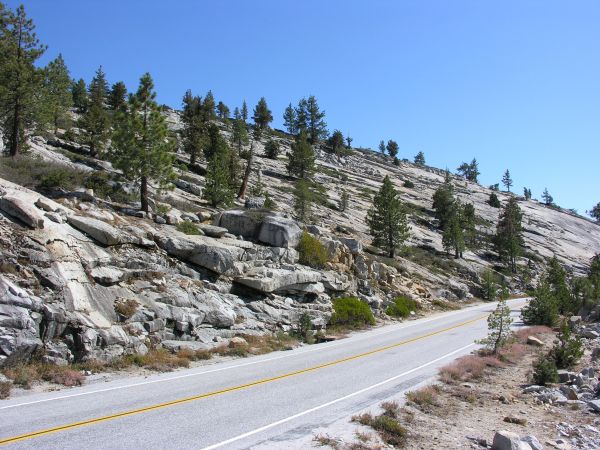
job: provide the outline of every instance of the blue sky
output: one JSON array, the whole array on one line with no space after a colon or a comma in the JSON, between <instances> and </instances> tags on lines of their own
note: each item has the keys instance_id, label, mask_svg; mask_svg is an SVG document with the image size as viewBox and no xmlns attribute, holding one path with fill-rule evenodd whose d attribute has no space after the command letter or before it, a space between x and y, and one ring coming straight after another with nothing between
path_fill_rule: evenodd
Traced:
<instances>
[{"instance_id":1,"label":"blue sky","mask_svg":"<svg viewBox=\"0 0 600 450\"><path fill-rule=\"evenodd\" d=\"M283 108L303 96L314 94L325 111L329 128L351 134L355 145L376 148L380 139L395 139L400 145L400 157L411 158L421 149L430 165L454 170L462 161L479 160L482 184L498 183L505 169L510 169L518 193L527 185L537 199L546 186L558 204L584 212L600 201L598 174L600 163L600 1L463 1L459 0L369 1L249 1L55 0L24 1L27 12L35 21L40 39L49 46L42 64L62 53L74 77L89 80L101 64L111 82L122 80L133 90L142 72L149 71L154 77L159 101L178 108L186 88L202 95L209 89L232 109L245 99L251 107L264 95L275 116L274 127L281 127ZM10 0L4 3L13 8L20 3Z\"/></svg>"}]
</instances>

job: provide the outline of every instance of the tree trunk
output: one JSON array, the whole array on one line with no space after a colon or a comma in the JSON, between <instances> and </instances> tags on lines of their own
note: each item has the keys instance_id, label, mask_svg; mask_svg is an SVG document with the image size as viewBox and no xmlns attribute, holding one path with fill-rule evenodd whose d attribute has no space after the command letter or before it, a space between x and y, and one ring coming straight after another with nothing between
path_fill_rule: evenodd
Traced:
<instances>
[{"instance_id":1,"label":"tree trunk","mask_svg":"<svg viewBox=\"0 0 600 450\"><path fill-rule=\"evenodd\" d=\"M253 154L253 143L250 148L250 152L242 184L239 191L238 195L238 199L243 199L245 196L247 188L248 182L251 172L252 168Z\"/></svg>"},{"instance_id":2,"label":"tree trunk","mask_svg":"<svg viewBox=\"0 0 600 450\"><path fill-rule=\"evenodd\" d=\"M14 113L12 128L12 135L10 139L9 153L11 157L15 157L18 152L20 135L19 130L19 126L21 118L21 111L20 102L18 97L15 104Z\"/></svg>"},{"instance_id":3,"label":"tree trunk","mask_svg":"<svg viewBox=\"0 0 600 450\"><path fill-rule=\"evenodd\" d=\"M141 210L147 213L148 213L149 208L148 201L148 184L147 177L143 176L141 178L140 194L141 206Z\"/></svg>"}]
</instances>

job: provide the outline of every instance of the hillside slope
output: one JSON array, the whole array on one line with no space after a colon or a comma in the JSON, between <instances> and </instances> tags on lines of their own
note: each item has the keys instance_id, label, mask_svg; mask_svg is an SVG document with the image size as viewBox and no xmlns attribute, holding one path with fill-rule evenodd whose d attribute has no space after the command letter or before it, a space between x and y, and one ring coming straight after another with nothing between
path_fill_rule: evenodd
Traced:
<instances>
[{"instance_id":1,"label":"hillside slope","mask_svg":"<svg viewBox=\"0 0 600 450\"><path fill-rule=\"evenodd\" d=\"M250 186L270 193L277 211L246 209L242 203L224 213L211 208L201 197L204 181L202 163L192 171L180 168L175 189L164 192L152 191L152 215L141 214L135 201L135 186L123 182L110 163L89 157L89 149L64 139L32 137L29 155L14 160L2 159L0 178L0 363L22 359L43 348L45 360L59 363L90 358L104 360L161 345L174 350L184 346L200 349L222 345L235 335L292 330L306 313L315 328L325 328L331 314L333 297L355 295L367 302L378 316L385 317L385 308L397 296L405 293L427 310L448 300L462 301L479 295L481 271L487 267L502 269L484 238L494 232L499 210L486 204L490 190L455 177L453 181L458 198L475 205L483 245L477 252L466 252L463 260L455 260L444 253L431 209L432 194L444 179L443 171L402 162L395 167L389 159L367 151L353 150L350 155L338 158L317 148L318 172L314 179L324 187L308 230L319 238L327 249L329 261L322 271L299 265L296 247L304 225L292 220L293 182L284 169L291 140L278 133L283 152L276 161L263 157L264 141L255 143L255 157ZM575 273L583 273L591 257L600 251L600 227L584 218L531 201L519 201L524 217L527 256L518 262L525 269L518 278L505 277L515 292L527 288L543 270L545 259L555 255ZM378 190L385 175L389 175L411 210L410 220L412 235L406 249L395 259L386 258L372 247L364 219L374 192ZM49 170L70 175L67 188L48 181L40 184L39 174ZM184 220L196 223L199 235L186 235L175 227ZM343 213L337 209L343 188L350 194L349 208ZM181 128L177 112L167 112L172 131ZM180 164L188 162L187 154L179 153ZM414 182L414 188L403 187L405 179ZM223 134L230 135L226 124L220 123ZM498 193L503 203L510 194Z\"/></svg>"}]
</instances>

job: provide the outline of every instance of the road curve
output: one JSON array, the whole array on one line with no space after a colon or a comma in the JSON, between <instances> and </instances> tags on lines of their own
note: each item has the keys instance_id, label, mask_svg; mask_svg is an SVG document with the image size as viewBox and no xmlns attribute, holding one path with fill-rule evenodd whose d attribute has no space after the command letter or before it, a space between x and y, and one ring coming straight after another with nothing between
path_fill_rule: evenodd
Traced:
<instances>
[{"instance_id":1,"label":"road curve","mask_svg":"<svg viewBox=\"0 0 600 450\"><path fill-rule=\"evenodd\" d=\"M244 359L239 359L166 374L128 378L50 393L29 395L0 402L0 444L8 448L89 449L173 448L184 449L291 448L287 442L378 402L398 391L407 389L434 375L438 367L473 349L474 342L487 334L486 318L496 304L483 304L418 320L391 325L356 334L347 339ZM521 299L508 302L515 314L525 302Z\"/></svg>"}]
</instances>

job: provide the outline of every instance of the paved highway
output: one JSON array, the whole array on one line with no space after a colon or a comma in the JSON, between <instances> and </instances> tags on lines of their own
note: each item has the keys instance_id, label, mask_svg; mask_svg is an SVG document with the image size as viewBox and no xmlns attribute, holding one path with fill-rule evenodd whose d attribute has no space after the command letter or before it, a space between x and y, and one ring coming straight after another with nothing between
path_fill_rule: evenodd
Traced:
<instances>
[{"instance_id":1,"label":"paved highway","mask_svg":"<svg viewBox=\"0 0 600 450\"><path fill-rule=\"evenodd\" d=\"M487 334L486 318L496 305L484 304L413 321L391 325L356 334L347 339L244 359L238 359L171 373L128 378L49 393L33 394L0 402L0 444L8 448L81 449L129 449L133 448L162 449L171 448L186 449L295 448L288 444L301 436L311 435L313 430L350 415L395 393L420 383L436 373L437 368L474 349L474 342ZM523 304L524 300L509 301L515 315Z\"/></svg>"}]
</instances>

